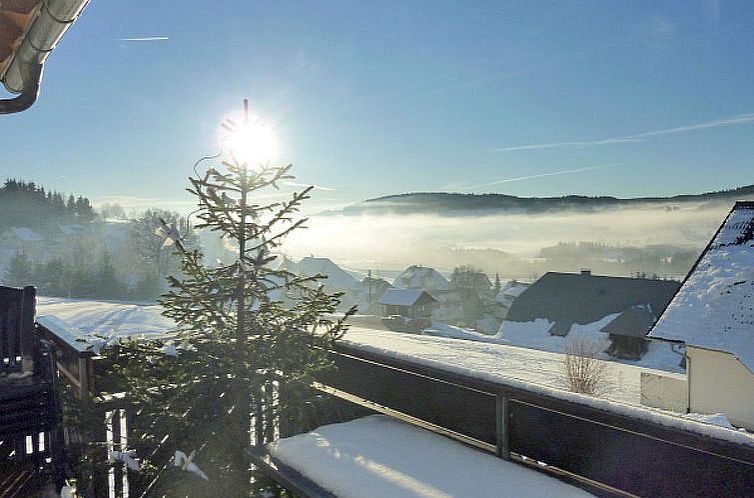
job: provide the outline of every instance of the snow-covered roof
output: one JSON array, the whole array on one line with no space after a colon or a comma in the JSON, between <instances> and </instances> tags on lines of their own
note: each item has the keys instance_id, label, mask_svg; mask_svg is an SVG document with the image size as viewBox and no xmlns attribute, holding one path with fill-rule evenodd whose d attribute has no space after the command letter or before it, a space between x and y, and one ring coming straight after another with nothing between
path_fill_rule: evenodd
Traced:
<instances>
[{"instance_id":1,"label":"snow-covered roof","mask_svg":"<svg viewBox=\"0 0 754 498\"><path fill-rule=\"evenodd\" d=\"M323 283L342 289L348 289L353 290L360 287L360 282L349 273L341 268L328 258L310 256L306 257L295 263L291 262L288 266L288 270L299 275L309 276L313 276L317 274L322 274L328 277Z\"/></svg>"},{"instance_id":2,"label":"snow-covered roof","mask_svg":"<svg viewBox=\"0 0 754 498\"><path fill-rule=\"evenodd\" d=\"M310 432L275 441L268 446L272 456L336 496L371 498L375 497L412 498L435 496L440 497L479 497L526 496L531 498L557 496L592 496L586 492L562 481L513 462L509 462L441 436L382 415L373 415L364 418L320 427Z\"/></svg>"},{"instance_id":3,"label":"snow-covered roof","mask_svg":"<svg viewBox=\"0 0 754 498\"><path fill-rule=\"evenodd\" d=\"M412 306L420 301L428 302L431 301L435 301L435 299L427 293L421 290L417 290L397 289L393 288L387 290L378 301L378 304L398 306Z\"/></svg>"},{"instance_id":4,"label":"snow-covered roof","mask_svg":"<svg viewBox=\"0 0 754 498\"><path fill-rule=\"evenodd\" d=\"M737 202L689 274L681 287L650 333L651 337L675 341L682 341L688 345L730 353L739 358L750 370L754 371L754 201Z\"/></svg>"},{"instance_id":5,"label":"snow-covered roof","mask_svg":"<svg viewBox=\"0 0 754 498\"><path fill-rule=\"evenodd\" d=\"M13 236L23 241L28 242L39 242L43 240L43 237L38 234L37 232L30 228L24 227L12 227L7 231Z\"/></svg>"},{"instance_id":6,"label":"snow-covered roof","mask_svg":"<svg viewBox=\"0 0 754 498\"><path fill-rule=\"evenodd\" d=\"M511 282L504 287L501 291L499 295L505 297L517 297L521 295L530 285L518 282Z\"/></svg>"},{"instance_id":7,"label":"snow-covered roof","mask_svg":"<svg viewBox=\"0 0 754 498\"><path fill-rule=\"evenodd\" d=\"M416 265L412 265L394 279L393 285L399 288L421 290L449 290L451 286L447 279L434 269L430 267L425 267Z\"/></svg>"}]
</instances>

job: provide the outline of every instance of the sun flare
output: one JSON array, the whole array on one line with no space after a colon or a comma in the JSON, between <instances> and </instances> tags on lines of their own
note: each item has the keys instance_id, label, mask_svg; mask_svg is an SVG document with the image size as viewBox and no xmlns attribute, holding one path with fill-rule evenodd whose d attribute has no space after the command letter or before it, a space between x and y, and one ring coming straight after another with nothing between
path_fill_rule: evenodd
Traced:
<instances>
[{"instance_id":1,"label":"sun flare","mask_svg":"<svg viewBox=\"0 0 754 498\"><path fill-rule=\"evenodd\" d=\"M277 158L279 153L278 142L273 129L259 118L249 117L239 123L232 119L226 119L223 123L223 140L226 149L235 159L238 163L253 168L265 164Z\"/></svg>"}]
</instances>

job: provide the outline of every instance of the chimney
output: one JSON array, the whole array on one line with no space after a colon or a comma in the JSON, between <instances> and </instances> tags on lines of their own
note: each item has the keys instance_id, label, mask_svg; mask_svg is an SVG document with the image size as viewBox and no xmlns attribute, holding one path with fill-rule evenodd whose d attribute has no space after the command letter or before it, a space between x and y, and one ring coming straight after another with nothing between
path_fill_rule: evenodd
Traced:
<instances>
[{"instance_id":1,"label":"chimney","mask_svg":"<svg viewBox=\"0 0 754 498\"><path fill-rule=\"evenodd\" d=\"M583 268L580 270L580 274L584 276L591 276L591 270L588 268Z\"/></svg>"}]
</instances>

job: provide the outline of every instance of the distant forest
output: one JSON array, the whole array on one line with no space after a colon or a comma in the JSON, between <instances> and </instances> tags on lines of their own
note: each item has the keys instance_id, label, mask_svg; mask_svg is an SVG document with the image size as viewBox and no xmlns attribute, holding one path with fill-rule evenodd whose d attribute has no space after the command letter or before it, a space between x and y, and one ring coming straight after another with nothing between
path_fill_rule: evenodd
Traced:
<instances>
[{"instance_id":1,"label":"distant forest","mask_svg":"<svg viewBox=\"0 0 754 498\"><path fill-rule=\"evenodd\" d=\"M610 208L629 207L644 204L668 204L668 209L672 209L672 205L693 202L707 202L732 201L744 199L754 199L754 184L733 189L698 194L682 195L667 197L619 198L609 196L587 196L573 195L558 197L521 197L494 193L486 194L475 194L428 192L409 193L393 195L367 200L360 203L329 214L371 214L394 213L406 214L411 213L427 213L448 215L461 214L470 211L512 211L530 213L567 210L576 211L589 211Z\"/></svg>"},{"instance_id":2,"label":"distant forest","mask_svg":"<svg viewBox=\"0 0 754 498\"><path fill-rule=\"evenodd\" d=\"M0 232L12 227L26 227L35 228L47 226L54 223L90 222L95 218L95 212L88 198L71 194L67 196L54 190L48 190L34 182L29 182L12 179L6 179L0 190Z\"/></svg>"}]
</instances>

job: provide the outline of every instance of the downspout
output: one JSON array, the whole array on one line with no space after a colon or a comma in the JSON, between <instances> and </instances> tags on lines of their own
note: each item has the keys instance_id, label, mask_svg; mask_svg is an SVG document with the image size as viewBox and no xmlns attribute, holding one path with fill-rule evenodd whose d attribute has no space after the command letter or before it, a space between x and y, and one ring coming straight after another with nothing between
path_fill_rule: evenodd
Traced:
<instances>
[{"instance_id":1,"label":"downspout","mask_svg":"<svg viewBox=\"0 0 754 498\"><path fill-rule=\"evenodd\" d=\"M687 409L686 413L691 413L691 391L690 366L691 360L684 346L684 353L676 350L676 346L681 346L681 343L671 343L671 351L681 356L685 359L685 367L687 374Z\"/></svg>"},{"instance_id":2,"label":"downspout","mask_svg":"<svg viewBox=\"0 0 754 498\"><path fill-rule=\"evenodd\" d=\"M0 114L10 114L24 111L34 104L38 96L42 75L43 63L38 63L28 66L23 89L19 96L9 99L0 99Z\"/></svg>"},{"instance_id":3,"label":"downspout","mask_svg":"<svg viewBox=\"0 0 754 498\"><path fill-rule=\"evenodd\" d=\"M19 93L17 97L0 100L0 114L6 114L20 112L29 108L37 100L42 74L43 65L49 55L64 34L77 19L89 0L45 0L27 30L2 76L2 80L7 90L12 93Z\"/></svg>"}]
</instances>

